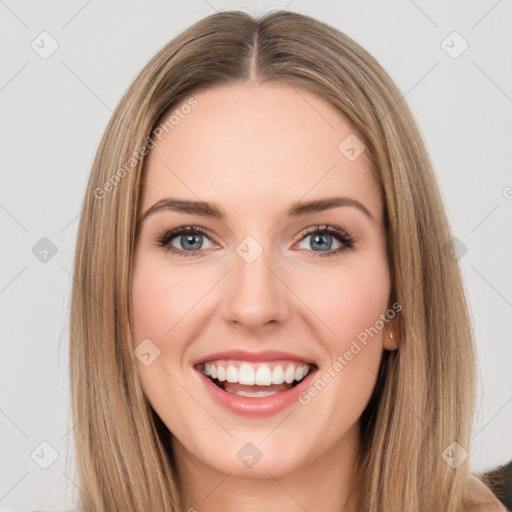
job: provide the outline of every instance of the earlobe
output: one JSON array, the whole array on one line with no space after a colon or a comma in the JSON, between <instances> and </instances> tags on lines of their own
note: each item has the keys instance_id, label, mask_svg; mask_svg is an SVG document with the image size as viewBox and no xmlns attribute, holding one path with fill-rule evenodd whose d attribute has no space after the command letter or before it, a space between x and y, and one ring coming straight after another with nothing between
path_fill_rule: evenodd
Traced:
<instances>
[{"instance_id":1,"label":"earlobe","mask_svg":"<svg viewBox=\"0 0 512 512\"><path fill-rule=\"evenodd\" d=\"M384 331L383 336L384 334L384 339L383 344L384 348L391 351L398 349L398 341L396 332L391 325L389 328Z\"/></svg>"}]
</instances>

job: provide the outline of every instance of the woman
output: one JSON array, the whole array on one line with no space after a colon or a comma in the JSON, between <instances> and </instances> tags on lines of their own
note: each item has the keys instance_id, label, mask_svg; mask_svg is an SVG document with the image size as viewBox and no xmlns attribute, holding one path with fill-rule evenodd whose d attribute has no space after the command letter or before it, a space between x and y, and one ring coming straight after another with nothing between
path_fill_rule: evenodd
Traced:
<instances>
[{"instance_id":1,"label":"woman","mask_svg":"<svg viewBox=\"0 0 512 512\"><path fill-rule=\"evenodd\" d=\"M180 511L256 510L361 511L430 511L505 510L490 491L470 469L468 456L475 386L473 340L461 279L437 185L421 137L400 92L377 62L348 36L312 18L289 12L273 12L257 20L241 12L222 12L198 22L164 47L144 68L120 102L100 144L86 192L77 243L71 317L71 390L81 510Z\"/></svg>"}]
</instances>

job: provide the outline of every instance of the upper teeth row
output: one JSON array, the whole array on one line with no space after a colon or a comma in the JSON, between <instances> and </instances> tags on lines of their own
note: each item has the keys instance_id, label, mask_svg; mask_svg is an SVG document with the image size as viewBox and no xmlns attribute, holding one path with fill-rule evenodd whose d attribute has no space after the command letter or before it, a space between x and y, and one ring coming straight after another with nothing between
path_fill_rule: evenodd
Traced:
<instances>
[{"instance_id":1,"label":"upper teeth row","mask_svg":"<svg viewBox=\"0 0 512 512\"><path fill-rule=\"evenodd\" d=\"M215 363L205 363L203 373L208 376L216 378L220 381L226 381L232 383L238 383L246 385L262 385L281 384L284 382L291 384L294 380L299 381L303 379L309 372L309 364L298 364L290 363L285 370L280 364L276 366L271 370L266 364L260 365L256 368L247 363L242 363L238 369L235 365L227 365L227 367L221 363Z\"/></svg>"}]
</instances>

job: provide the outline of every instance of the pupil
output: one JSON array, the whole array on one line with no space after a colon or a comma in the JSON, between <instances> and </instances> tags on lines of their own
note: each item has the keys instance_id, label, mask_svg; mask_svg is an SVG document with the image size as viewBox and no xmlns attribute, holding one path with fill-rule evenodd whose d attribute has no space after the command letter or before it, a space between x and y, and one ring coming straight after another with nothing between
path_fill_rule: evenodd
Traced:
<instances>
[{"instance_id":1,"label":"pupil","mask_svg":"<svg viewBox=\"0 0 512 512\"><path fill-rule=\"evenodd\" d=\"M330 249L330 248L332 244L333 243L325 242L325 238L328 237L330 238L330 235L326 234L322 234L318 235L313 236L313 245L317 243L320 248L325 248ZM328 245L327 246L327 247L324 246Z\"/></svg>"},{"instance_id":2,"label":"pupil","mask_svg":"<svg viewBox=\"0 0 512 512\"><path fill-rule=\"evenodd\" d=\"M182 241L185 247L188 243L194 245L195 242L196 247L191 247L189 248L195 249L199 249L201 245L201 238L200 238L202 235L187 234L182 236Z\"/></svg>"}]
</instances>

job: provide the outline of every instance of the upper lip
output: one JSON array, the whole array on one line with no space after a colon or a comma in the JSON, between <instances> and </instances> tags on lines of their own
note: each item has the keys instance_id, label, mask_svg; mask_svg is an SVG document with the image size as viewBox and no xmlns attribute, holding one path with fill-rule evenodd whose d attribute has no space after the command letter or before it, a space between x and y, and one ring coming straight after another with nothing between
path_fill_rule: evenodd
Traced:
<instances>
[{"instance_id":1,"label":"upper lip","mask_svg":"<svg viewBox=\"0 0 512 512\"><path fill-rule=\"evenodd\" d=\"M301 362L316 366L315 362L305 357L298 355L281 351L269 350L254 352L239 350L230 350L211 354L210 354L192 363L196 365L217 360L226 359L255 362L266 362L278 360L287 360Z\"/></svg>"}]
</instances>

